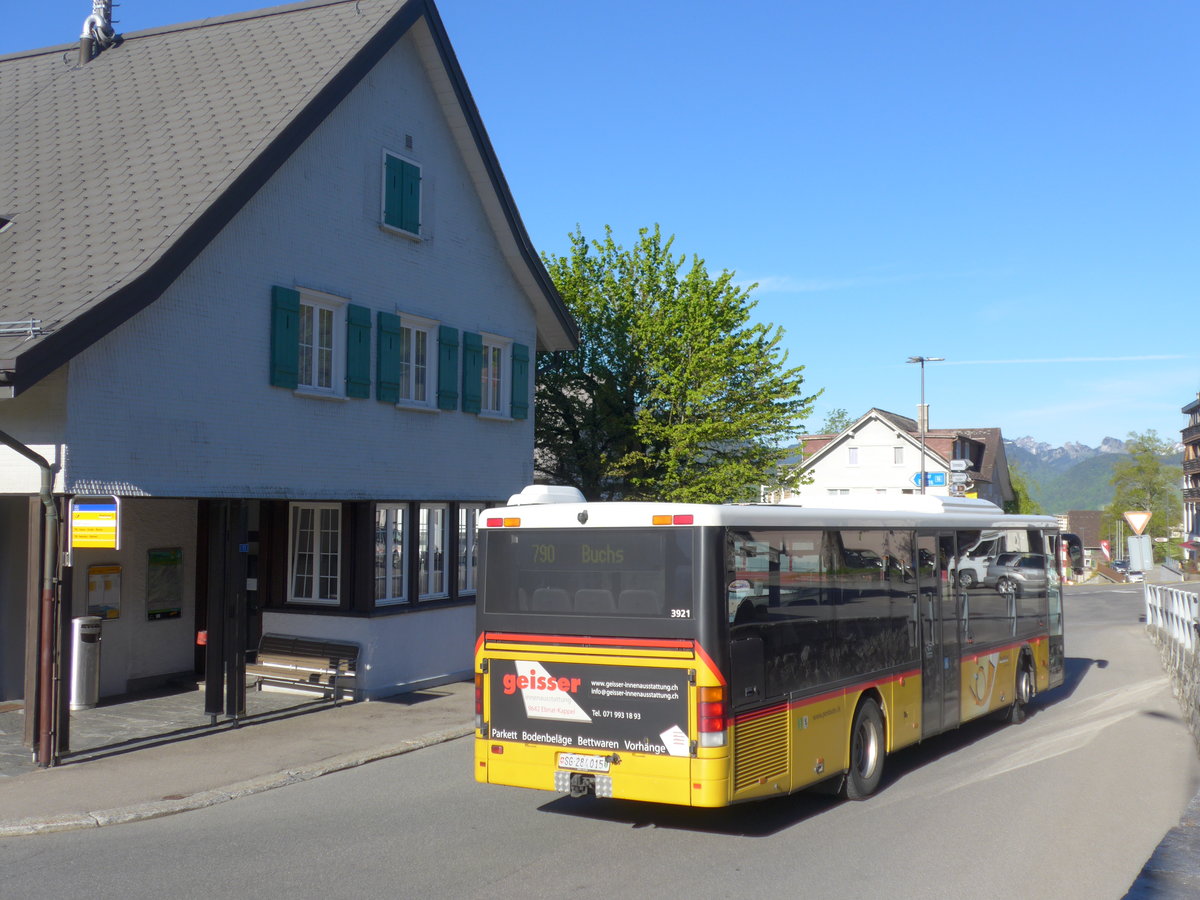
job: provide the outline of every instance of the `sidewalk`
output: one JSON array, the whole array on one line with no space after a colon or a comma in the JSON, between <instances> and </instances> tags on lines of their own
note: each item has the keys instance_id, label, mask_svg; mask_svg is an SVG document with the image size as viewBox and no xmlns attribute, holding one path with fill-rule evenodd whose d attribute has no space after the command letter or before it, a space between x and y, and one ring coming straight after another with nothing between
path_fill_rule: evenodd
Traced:
<instances>
[{"instance_id":1,"label":"sidewalk","mask_svg":"<svg viewBox=\"0 0 1200 900\"><path fill-rule=\"evenodd\" d=\"M158 705L136 700L123 709L101 708L72 715L72 752L59 767L40 769L29 763L27 750L17 762L13 750L19 749L21 712L0 712L0 838L137 821L204 807L472 734L473 683L461 682L378 701L333 706L287 695L251 694L247 700L249 716L236 726L224 720L210 726L199 691L169 697Z\"/></svg>"}]
</instances>

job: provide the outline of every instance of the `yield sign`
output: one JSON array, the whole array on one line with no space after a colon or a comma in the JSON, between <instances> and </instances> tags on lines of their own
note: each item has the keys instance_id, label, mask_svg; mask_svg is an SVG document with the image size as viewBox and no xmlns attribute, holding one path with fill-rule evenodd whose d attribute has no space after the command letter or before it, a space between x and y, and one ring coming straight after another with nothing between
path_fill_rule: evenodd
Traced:
<instances>
[{"instance_id":1,"label":"yield sign","mask_svg":"<svg viewBox=\"0 0 1200 900\"><path fill-rule=\"evenodd\" d=\"M1123 514L1126 521L1137 535L1141 535L1144 531L1152 515L1151 511L1128 511Z\"/></svg>"}]
</instances>

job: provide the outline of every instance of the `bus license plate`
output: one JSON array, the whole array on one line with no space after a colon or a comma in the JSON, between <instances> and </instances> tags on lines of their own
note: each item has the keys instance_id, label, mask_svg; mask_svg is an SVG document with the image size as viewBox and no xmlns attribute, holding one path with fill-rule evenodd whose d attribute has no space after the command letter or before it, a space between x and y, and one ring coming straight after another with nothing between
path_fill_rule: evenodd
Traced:
<instances>
[{"instance_id":1,"label":"bus license plate","mask_svg":"<svg viewBox=\"0 0 1200 900\"><path fill-rule=\"evenodd\" d=\"M609 757L568 753L560 753L558 760L559 768L593 772L608 772L610 765Z\"/></svg>"}]
</instances>

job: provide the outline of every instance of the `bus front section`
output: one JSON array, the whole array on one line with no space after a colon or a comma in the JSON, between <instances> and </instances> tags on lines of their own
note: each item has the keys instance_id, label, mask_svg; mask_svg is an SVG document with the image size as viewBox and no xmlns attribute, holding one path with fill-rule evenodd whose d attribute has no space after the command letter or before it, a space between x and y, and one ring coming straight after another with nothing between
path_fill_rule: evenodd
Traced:
<instances>
[{"instance_id":1,"label":"bus front section","mask_svg":"<svg viewBox=\"0 0 1200 900\"><path fill-rule=\"evenodd\" d=\"M691 515L649 515L640 524L641 504L625 504L620 520L588 521L585 507L527 507L486 514L480 528L481 578L477 616L475 777L478 782L555 791L560 793L709 807L729 804L728 688L710 652L719 624L714 603L703 598L704 568L721 565L718 530L693 526ZM595 510L611 510L617 505L596 505Z\"/></svg>"}]
</instances>

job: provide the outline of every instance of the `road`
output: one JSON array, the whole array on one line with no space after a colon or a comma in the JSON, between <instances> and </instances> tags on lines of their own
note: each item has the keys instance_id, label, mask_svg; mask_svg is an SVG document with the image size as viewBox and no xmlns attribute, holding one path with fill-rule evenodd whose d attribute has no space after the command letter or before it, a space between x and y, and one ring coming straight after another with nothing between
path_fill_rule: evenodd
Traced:
<instances>
[{"instance_id":1,"label":"road","mask_svg":"<svg viewBox=\"0 0 1200 900\"><path fill-rule=\"evenodd\" d=\"M890 758L881 792L863 803L807 794L723 811L698 811L583 799L472 783L471 743L466 739L199 811L150 822L0 841L0 874L4 896L173 897L476 897L480 898L709 897L930 898L1056 896L1062 898L1119 898L1200 785L1200 762L1142 624L1141 589L1114 587L1100 590L1075 589L1068 597L1067 685L1037 697L1029 720L1018 726L978 722Z\"/></svg>"}]
</instances>

